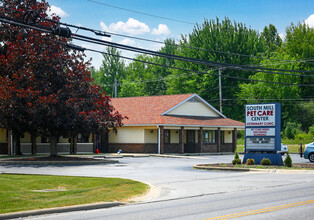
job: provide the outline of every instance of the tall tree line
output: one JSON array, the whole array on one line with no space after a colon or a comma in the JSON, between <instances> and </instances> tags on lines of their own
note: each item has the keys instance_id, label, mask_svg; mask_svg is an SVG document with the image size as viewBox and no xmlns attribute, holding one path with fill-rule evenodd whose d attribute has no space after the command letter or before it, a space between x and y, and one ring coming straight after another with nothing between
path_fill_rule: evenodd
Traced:
<instances>
[{"instance_id":1,"label":"tall tree line","mask_svg":"<svg viewBox=\"0 0 314 220\"><path fill-rule=\"evenodd\" d=\"M188 35L182 36L177 47L173 39L166 39L165 46L161 48L160 52L192 58L229 64L257 66L294 70L307 70L313 71L313 62L306 59L314 57L314 31L305 24L292 24L286 28L285 39L281 39L275 26L271 24L265 27L261 33L242 23L233 22L227 18L221 21L217 18L211 20L205 19L203 23L194 27L193 31ZM112 81L106 80L107 75L103 69L114 60L114 70L123 65L119 79L119 97L190 93L196 93L214 106L219 109L218 68L207 66L202 64L186 62L172 59L142 55L137 55L135 59L167 66L176 67L182 69L175 69L134 61L127 65L120 59L104 56L104 63L100 70L96 70L94 75L106 81L102 84L100 79L96 80L110 94L113 85ZM259 82L239 80L225 76L267 81L282 82L298 84L313 84L312 77L284 75L222 68L223 115L238 120L244 121L244 104L253 103L282 102L282 109L283 127L289 122L301 123L305 131L313 124L312 100L314 92L312 87L288 86ZM193 70L197 73L181 70L183 69ZM298 60L305 60L302 62L292 62ZM201 75L198 71L205 72ZM305 99L309 101L297 101ZM113 52L119 54L118 50ZM113 49L108 48L108 52Z\"/></svg>"}]
</instances>

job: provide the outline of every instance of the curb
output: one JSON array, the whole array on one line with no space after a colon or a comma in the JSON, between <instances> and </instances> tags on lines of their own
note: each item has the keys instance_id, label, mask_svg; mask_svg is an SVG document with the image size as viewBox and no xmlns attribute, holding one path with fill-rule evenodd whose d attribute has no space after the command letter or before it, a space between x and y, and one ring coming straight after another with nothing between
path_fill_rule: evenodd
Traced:
<instances>
[{"instance_id":1,"label":"curb","mask_svg":"<svg viewBox=\"0 0 314 220\"><path fill-rule=\"evenodd\" d=\"M98 159L97 161L0 161L0 165L89 165L102 164L115 163L119 163L119 161L115 160L102 160Z\"/></svg>"},{"instance_id":2,"label":"curb","mask_svg":"<svg viewBox=\"0 0 314 220\"><path fill-rule=\"evenodd\" d=\"M96 209L108 208L125 205L125 203L117 202L108 202L104 203L99 203L91 204L79 205L63 207L51 208L37 210L27 211L17 212L5 214L0 214L0 219L9 219L25 217L40 215L51 214L68 212L77 211L89 210Z\"/></svg>"},{"instance_id":3,"label":"curb","mask_svg":"<svg viewBox=\"0 0 314 220\"><path fill-rule=\"evenodd\" d=\"M194 165L193 168L196 169L206 170L223 171L244 172L255 172L268 173L272 173L291 174L314 174L314 170L300 170L294 169L296 170L290 169L292 170L282 169L265 169L247 168L239 168L221 167L214 167L199 165Z\"/></svg>"},{"instance_id":4,"label":"curb","mask_svg":"<svg viewBox=\"0 0 314 220\"><path fill-rule=\"evenodd\" d=\"M221 167L211 167L205 166L207 167L200 165L194 165L193 168L195 169L208 170L225 171L243 172L245 172L254 171L250 168L237 168Z\"/></svg>"}]
</instances>

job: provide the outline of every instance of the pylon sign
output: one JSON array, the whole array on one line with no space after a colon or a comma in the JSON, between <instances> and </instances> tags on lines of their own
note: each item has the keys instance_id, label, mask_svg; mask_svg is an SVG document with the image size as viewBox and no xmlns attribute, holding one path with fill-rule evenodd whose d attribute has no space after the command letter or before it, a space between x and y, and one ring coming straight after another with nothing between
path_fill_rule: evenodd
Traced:
<instances>
[{"instance_id":1,"label":"pylon sign","mask_svg":"<svg viewBox=\"0 0 314 220\"><path fill-rule=\"evenodd\" d=\"M263 158L267 158L271 160L272 163L280 165L282 163L282 159L280 153L280 160L277 153L281 148L281 107L280 103L272 103L268 104L247 104L245 107L245 152L244 163L248 158L255 159L255 163L259 163Z\"/></svg>"}]
</instances>

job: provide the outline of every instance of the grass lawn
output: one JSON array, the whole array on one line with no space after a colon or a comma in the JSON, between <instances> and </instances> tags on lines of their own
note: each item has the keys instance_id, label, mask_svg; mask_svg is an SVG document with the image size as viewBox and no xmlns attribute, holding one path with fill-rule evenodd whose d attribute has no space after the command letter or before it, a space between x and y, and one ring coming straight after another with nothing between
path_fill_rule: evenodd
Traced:
<instances>
[{"instance_id":1,"label":"grass lawn","mask_svg":"<svg viewBox=\"0 0 314 220\"><path fill-rule=\"evenodd\" d=\"M101 178L79 177L57 176L31 175L22 175L0 174L0 213L6 213L27 210L75 205L99 202L125 201L131 197L145 193L149 188L149 186L143 183L127 179L113 178ZM46 192L38 191L39 190L46 190Z\"/></svg>"}]
</instances>

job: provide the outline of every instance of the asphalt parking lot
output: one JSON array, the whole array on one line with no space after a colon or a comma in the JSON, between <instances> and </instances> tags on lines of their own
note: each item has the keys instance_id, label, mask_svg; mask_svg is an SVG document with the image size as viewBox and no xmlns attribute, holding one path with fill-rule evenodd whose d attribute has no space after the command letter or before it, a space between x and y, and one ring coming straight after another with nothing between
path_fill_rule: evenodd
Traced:
<instances>
[{"instance_id":1,"label":"asphalt parking lot","mask_svg":"<svg viewBox=\"0 0 314 220\"><path fill-rule=\"evenodd\" d=\"M152 185L154 190L151 195L142 199L145 201L156 201L165 200L217 193L255 189L291 183L296 181L314 179L314 175L302 174L289 175L287 174L240 172L224 172L199 170L193 169L193 165L200 164L218 163L231 162L234 156L232 155L216 155L206 156L199 156L175 158L159 157L129 157L119 158L119 163L115 164L75 166L67 165L52 165L42 166L38 165L26 166L21 165L17 166L10 165L4 166L0 166L0 172L7 173L39 174L54 175L81 176L104 177L116 177L137 180ZM294 163L309 163L309 161L299 157L299 155L293 154L291 156ZM242 154L239 158L243 158Z\"/></svg>"}]
</instances>

